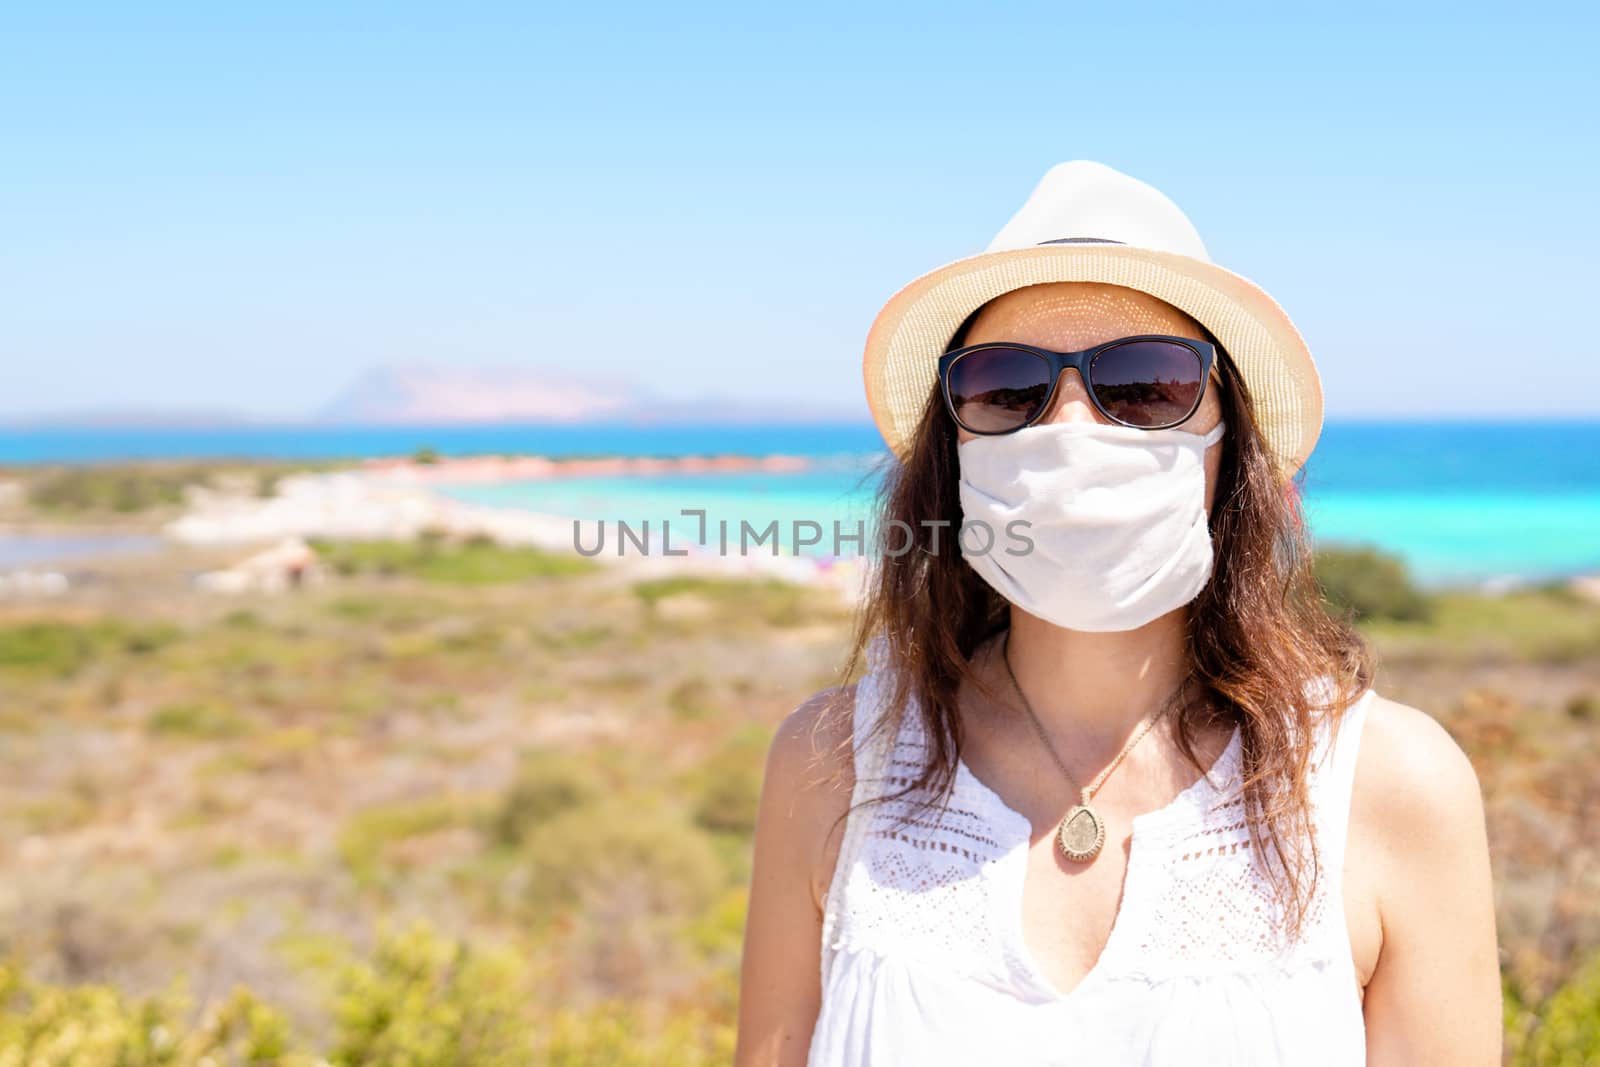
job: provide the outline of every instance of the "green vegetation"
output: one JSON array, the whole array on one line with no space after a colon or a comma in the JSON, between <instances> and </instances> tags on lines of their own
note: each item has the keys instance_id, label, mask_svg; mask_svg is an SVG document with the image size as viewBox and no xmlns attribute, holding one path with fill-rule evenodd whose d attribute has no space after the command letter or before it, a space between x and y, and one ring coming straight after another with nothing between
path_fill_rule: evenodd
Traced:
<instances>
[{"instance_id":1,"label":"green vegetation","mask_svg":"<svg viewBox=\"0 0 1600 1067\"><path fill-rule=\"evenodd\" d=\"M157 996L131 997L107 985L54 986L27 980L18 965L0 962L0 1065L7 1067L357 1067L689 1067L711 1067L731 1062L732 1026L695 1009L682 1013L665 1027L651 1027L631 1005L610 1000L582 1009L556 1007L540 994L537 969L513 951L450 938L421 922L383 933L369 960L339 950L325 954L307 977L328 991L332 1033L321 1043L297 1034L288 1016L243 986L197 1014L181 980Z\"/></svg>"},{"instance_id":2,"label":"green vegetation","mask_svg":"<svg viewBox=\"0 0 1600 1067\"><path fill-rule=\"evenodd\" d=\"M529 833L522 848L533 872L525 901L531 917L542 919L598 896L622 895L626 897L628 911L639 917L682 918L708 907L725 876L719 858L705 835L664 800L647 794L600 798L561 812Z\"/></svg>"},{"instance_id":3,"label":"green vegetation","mask_svg":"<svg viewBox=\"0 0 1600 1067\"><path fill-rule=\"evenodd\" d=\"M380 875L391 872L390 862L393 848L406 841L444 830L473 825L480 807L469 799L446 796L406 804L375 808L360 813L350 820L340 836L340 851L351 872L364 885L377 885Z\"/></svg>"},{"instance_id":4,"label":"green vegetation","mask_svg":"<svg viewBox=\"0 0 1600 1067\"><path fill-rule=\"evenodd\" d=\"M153 734L172 737L207 739L231 738L247 733L249 724L232 709L222 705L202 703L168 704L156 710L146 724Z\"/></svg>"},{"instance_id":5,"label":"green vegetation","mask_svg":"<svg viewBox=\"0 0 1600 1067\"><path fill-rule=\"evenodd\" d=\"M1367 547L1318 549L1314 567L1324 596L1334 608L1354 618L1381 645L1390 661L1425 659L1433 661L1491 660L1500 663L1517 661L1550 664L1577 664L1600 657L1600 615L1593 604L1559 584L1526 587L1495 596L1460 590L1425 592L1413 583L1403 564L1396 558ZM1571 714L1582 719L1589 705L1574 697Z\"/></svg>"},{"instance_id":6,"label":"green vegetation","mask_svg":"<svg viewBox=\"0 0 1600 1067\"><path fill-rule=\"evenodd\" d=\"M507 845L522 845L534 829L573 809L583 807L600 797L607 787L603 778L590 764L558 750L540 749L524 755L517 779L506 793L493 817L492 828L496 840Z\"/></svg>"},{"instance_id":7,"label":"green vegetation","mask_svg":"<svg viewBox=\"0 0 1600 1067\"><path fill-rule=\"evenodd\" d=\"M776 579L746 580L687 575L638 582L633 585L634 594L662 621L698 623L710 617L737 620L755 617L772 626L784 627L840 619L842 613L836 600L805 586Z\"/></svg>"},{"instance_id":8,"label":"green vegetation","mask_svg":"<svg viewBox=\"0 0 1600 1067\"><path fill-rule=\"evenodd\" d=\"M176 639L178 631L169 624L145 624L115 620L76 621L43 619L16 623L0 623L0 678L9 673L26 676L63 678L73 676L97 658L118 652L138 656L154 652Z\"/></svg>"},{"instance_id":9,"label":"green vegetation","mask_svg":"<svg viewBox=\"0 0 1600 1067\"><path fill-rule=\"evenodd\" d=\"M1428 597L1415 586L1404 564L1400 559L1371 547L1319 546L1314 555L1315 574L1326 600L1338 610L1361 620L1423 621L1429 618L1431 607Z\"/></svg>"},{"instance_id":10,"label":"green vegetation","mask_svg":"<svg viewBox=\"0 0 1600 1067\"><path fill-rule=\"evenodd\" d=\"M437 1049L468 1041L456 1064L726 1064L731 1049L751 798L761 770L760 727L716 731L722 685L766 721L834 659L845 635L809 634L765 665L751 652L791 641L792 625L766 621L774 590L759 587L704 625L683 617L664 629L640 595L596 565L597 582L576 571L507 582L435 580L423 566L384 575L359 567L331 584L282 597L207 598L164 576L110 596L30 604L0 616L0 675L10 694L1 758L12 803L0 804L0 840L43 842L42 892L0 919L0 944L25 948L35 976L72 974L70 983L22 987L19 959L1 1034L28 1028L29 1063L100 1063L72 1043L79 1027L95 1028L109 1063L432 1063ZM311 975L290 982L276 931L348 929L351 917L400 918L418 913L449 918L451 936L324 958ZM230 1007L220 987L192 1007L132 996L140 974L201 976L200 945L223 946L249 996ZM511 1015L497 1009L468 1021L463 1002L494 1007L482 983L510 982L522 992ZM505 552L493 544L431 541L432 558ZM704 737L680 733L684 700L700 702ZM276 1055L256 1050L248 1026L290 1051ZM500 951L519 960L515 976L490 963ZM138 1043L157 1030L170 1042L146 1054ZM71 1054L55 1060L38 1049L51 1040Z\"/></svg>"},{"instance_id":11,"label":"green vegetation","mask_svg":"<svg viewBox=\"0 0 1600 1067\"><path fill-rule=\"evenodd\" d=\"M440 583L474 585L518 582L536 579L573 576L592 572L598 565L577 555L557 553L536 548L500 546L491 539L476 538L454 543L436 535L422 537L412 541L313 541L312 545L340 575L407 576Z\"/></svg>"},{"instance_id":12,"label":"green vegetation","mask_svg":"<svg viewBox=\"0 0 1600 1067\"><path fill-rule=\"evenodd\" d=\"M1513 1067L1586 1067L1600 1063L1600 954L1595 954L1569 981L1535 1008L1525 1004L1512 983L1507 983L1506 993L1507 1061Z\"/></svg>"},{"instance_id":13,"label":"green vegetation","mask_svg":"<svg viewBox=\"0 0 1600 1067\"><path fill-rule=\"evenodd\" d=\"M754 831L766 753L771 743L771 731L763 727L752 727L740 729L711 755L688 783L688 791L694 798L694 816L699 825L713 831L749 834Z\"/></svg>"},{"instance_id":14,"label":"green vegetation","mask_svg":"<svg viewBox=\"0 0 1600 1067\"><path fill-rule=\"evenodd\" d=\"M229 465L170 461L135 462L21 467L9 473L25 482L24 496L29 507L43 516L60 520L104 518L126 518L150 512L165 514L181 508L191 487L235 490L263 497L274 494L279 478L294 471L327 469L338 464L322 461L287 463L268 461L240 461Z\"/></svg>"},{"instance_id":15,"label":"green vegetation","mask_svg":"<svg viewBox=\"0 0 1600 1067\"><path fill-rule=\"evenodd\" d=\"M522 1001L532 991L519 987L520 966L514 955L504 950L476 950L464 943L443 940L421 925L383 941L372 963L345 964L338 973L335 1011L337 1034L329 1063L354 1067L410 1067L414 1065L453 1064L513 1067L531 1062L535 1047Z\"/></svg>"},{"instance_id":16,"label":"green vegetation","mask_svg":"<svg viewBox=\"0 0 1600 1067\"><path fill-rule=\"evenodd\" d=\"M1491 597L1467 592L1441 592L1430 597L1430 612L1427 621L1376 619L1364 628L1385 650L1391 660L1422 657L1463 661L1526 662L1550 665L1579 665L1600 658L1600 615L1595 605L1559 589L1529 588Z\"/></svg>"},{"instance_id":17,"label":"green vegetation","mask_svg":"<svg viewBox=\"0 0 1600 1067\"><path fill-rule=\"evenodd\" d=\"M723 1065L730 1061L752 834L772 727L831 676L848 639L848 612L824 590L687 575L641 582L588 560L434 536L413 545L326 543L339 577L286 594L218 598L187 588L188 559L49 601L0 603L0 840L28 853L27 892L0 913L0 1023L0 1067L265 1066L425 1067ZM1600 856L1598 761L1600 606L1552 586L1493 596L1454 591L1418 593L1379 555L1328 551L1318 561L1323 588L1378 646L1381 691L1438 715L1476 762L1487 797L1506 961L1508 1063L1534 1066L1592 1061L1600 1013L1599 905L1584 879ZM200 993L149 991L186 974Z\"/></svg>"},{"instance_id":18,"label":"green vegetation","mask_svg":"<svg viewBox=\"0 0 1600 1067\"><path fill-rule=\"evenodd\" d=\"M35 477L28 485L27 498L32 506L45 513L111 512L125 514L162 506L173 507L184 503L184 490L188 485L206 484L209 472L205 468L183 467L164 469L74 467L55 469Z\"/></svg>"},{"instance_id":19,"label":"green vegetation","mask_svg":"<svg viewBox=\"0 0 1600 1067\"><path fill-rule=\"evenodd\" d=\"M55 987L27 981L18 965L0 962L0 1064L33 1067L248 1067L262 1063L288 1067L313 1067L313 1060L290 1053L286 1019L242 988L194 1022L190 1020L191 999L179 981L168 992L140 999L130 998L110 986Z\"/></svg>"}]
</instances>

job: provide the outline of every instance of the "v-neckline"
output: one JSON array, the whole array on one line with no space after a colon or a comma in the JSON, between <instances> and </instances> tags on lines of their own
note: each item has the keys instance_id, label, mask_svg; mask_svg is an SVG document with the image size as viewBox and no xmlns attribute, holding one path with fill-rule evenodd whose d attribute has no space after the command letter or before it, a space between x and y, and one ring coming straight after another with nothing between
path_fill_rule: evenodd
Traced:
<instances>
[{"instance_id":1,"label":"v-neckline","mask_svg":"<svg viewBox=\"0 0 1600 1067\"><path fill-rule=\"evenodd\" d=\"M1070 1003L1095 981L1102 978L1127 922L1128 889L1136 869L1142 829L1153 831L1194 810L1204 797L1219 794L1237 768L1242 742L1242 732L1236 724L1227 746L1204 773L1162 807L1132 817L1128 859L1111 928L1093 964L1071 989L1064 991L1043 971L1026 940L1023 928L1024 893L1033 833L1032 820L1006 803L998 793L975 775L962 756L957 756L956 775L989 801L991 806L1014 824L1005 839L1007 846L998 861L1007 877L997 880L1007 892L1002 915L1002 932L1026 978L1040 995L1059 1004Z\"/></svg>"}]
</instances>

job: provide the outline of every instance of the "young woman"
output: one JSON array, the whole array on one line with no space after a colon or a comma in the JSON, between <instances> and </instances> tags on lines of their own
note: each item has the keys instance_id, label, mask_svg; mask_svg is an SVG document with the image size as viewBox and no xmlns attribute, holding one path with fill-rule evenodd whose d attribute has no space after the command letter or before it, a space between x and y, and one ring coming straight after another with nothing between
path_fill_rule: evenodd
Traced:
<instances>
[{"instance_id":1,"label":"young woman","mask_svg":"<svg viewBox=\"0 0 1600 1067\"><path fill-rule=\"evenodd\" d=\"M1157 190L1099 164L1080 161L1055 167L987 251L922 276L889 301L868 337L868 402L898 463L884 490L879 565L845 678L866 658L863 677L807 699L782 725L770 751L760 810L741 985L737 1067L942 1067L946 1065L1491 1065L1500 1063L1500 991L1482 802L1471 764L1431 717L1374 693L1370 655L1356 632L1321 608L1291 479L1310 453L1322 421L1319 379L1297 331L1259 287L1211 263L1187 218Z\"/></svg>"}]
</instances>

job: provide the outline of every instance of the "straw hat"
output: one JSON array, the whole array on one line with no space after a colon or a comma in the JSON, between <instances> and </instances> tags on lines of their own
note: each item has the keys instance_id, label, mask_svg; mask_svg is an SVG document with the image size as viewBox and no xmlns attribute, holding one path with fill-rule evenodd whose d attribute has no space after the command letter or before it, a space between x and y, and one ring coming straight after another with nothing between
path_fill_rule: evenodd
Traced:
<instances>
[{"instance_id":1,"label":"straw hat","mask_svg":"<svg viewBox=\"0 0 1600 1067\"><path fill-rule=\"evenodd\" d=\"M1139 289L1180 309L1207 328L1232 358L1252 394L1256 419L1287 480L1307 459L1321 431L1323 406L1319 376L1306 343L1281 307L1255 283L1212 263L1194 225L1170 199L1150 185L1095 161L1076 160L1052 166L1020 209L981 253L957 260L917 277L889 299L874 321L865 346L864 371L867 400L876 425L892 451L903 460L936 377L936 363L959 326L974 310L998 295L1027 285L1069 281L1099 282Z\"/></svg>"}]
</instances>

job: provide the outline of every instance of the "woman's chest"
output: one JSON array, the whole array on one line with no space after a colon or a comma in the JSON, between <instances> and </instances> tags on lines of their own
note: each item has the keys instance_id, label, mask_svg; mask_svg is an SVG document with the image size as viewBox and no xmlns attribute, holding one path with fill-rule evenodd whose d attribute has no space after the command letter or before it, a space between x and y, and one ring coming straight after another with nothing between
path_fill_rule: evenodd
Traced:
<instances>
[{"instance_id":1,"label":"woman's chest","mask_svg":"<svg viewBox=\"0 0 1600 1067\"><path fill-rule=\"evenodd\" d=\"M881 808L864 836L860 856L847 874L839 907L842 941L1011 985L1021 997L1064 999L1085 983L1123 976L1247 972L1295 958L1351 956L1338 894L1323 890L1307 901L1306 919L1293 939L1286 934L1285 902L1255 858L1242 815L1224 800L1207 819L1179 809L1111 836L1092 864L1074 864L1058 852L1053 827L1035 836L1030 820L980 792L958 789L949 805L935 811Z\"/></svg>"},{"instance_id":2,"label":"woman's chest","mask_svg":"<svg viewBox=\"0 0 1600 1067\"><path fill-rule=\"evenodd\" d=\"M1102 851L1089 865L1065 859L1049 831L1021 848L1009 877L1003 869L990 879L990 907L1002 915L1014 907L1018 956L1041 986L1064 996L1099 969L1102 960L1143 971L1157 971L1166 965L1225 969L1230 963L1249 966L1287 948L1281 927L1287 906L1283 891L1255 866L1248 841L1227 841L1225 856L1203 854L1211 845L1162 854L1159 865L1145 854L1133 865L1136 844L1130 831L1110 834ZM1377 914L1373 858L1358 846L1349 849L1344 869L1323 874L1340 879L1341 893L1314 891L1308 903L1310 923L1304 939L1319 939L1332 949L1347 948L1359 989L1371 978L1382 943Z\"/></svg>"}]
</instances>

